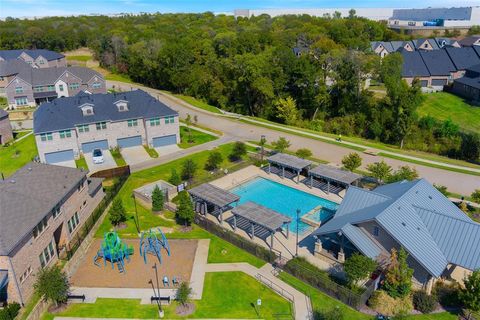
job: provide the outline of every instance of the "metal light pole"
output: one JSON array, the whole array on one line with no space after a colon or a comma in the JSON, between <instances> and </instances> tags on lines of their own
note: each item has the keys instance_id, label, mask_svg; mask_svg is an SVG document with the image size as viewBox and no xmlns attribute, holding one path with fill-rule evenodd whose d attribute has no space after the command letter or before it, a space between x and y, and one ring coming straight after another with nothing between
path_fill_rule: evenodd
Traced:
<instances>
[{"instance_id":1,"label":"metal light pole","mask_svg":"<svg viewBox=\"0 0 480 320\"><path fill-rule=\"evenodd\" d=\"M261 160L263 163L264 151L264 146L266 139L265 135L261 135L260 144L261 142Z\"/></svg>"},{"instance_id":2,"label":"metal light pole","mask_svg":"<svg viewBox=\"0 0 480 320\"><path fill-rule=\"evenodd\" d=\"M137 233L140 233L139 222L137 209L136 202L135 194L133 193L132 192L133 203L134 201L135 212L136 220L135 218L135 223L137 231Z\"/></svg>"},{"instance_id":3,"label":"metal light pole","mask_svg":"<svg viewBox=\"0 0 480 320\"><path fill-rule=\"evenodd\" d=\"M297 209L296 214L296 257L298 257L298 242L299 226L299 221L300 209Z\"/></svg>"},{"instance_id":4,"label":"metal light pole","mask_svg":"<svg viewBox=\"0 0 480 320\"><path fill-rule=\"evenodd\" d=\"M153 264L155 265L151 267L155 270L155 272L156 280L157 284L158 296L160 300L160 290L158 276L158 272L156 263ZM161 304L160 302L160 311L162 311Z\"/></svg>"},{"instance_id":5,"label":"metal light pole","mask_svg":"<svg viewBox=\"0 0 480 320\"><path fill-rule=\"evenodd\" d=\"M160 298L158 295L157 304L159 312L159 317L162 318L163 318L163 310L161 309ZM154 297L157 297L157 293L156 293L152 279L150 279L148 283L152 286L152 289L154 293Z\"/></svg>"}]
</instances>

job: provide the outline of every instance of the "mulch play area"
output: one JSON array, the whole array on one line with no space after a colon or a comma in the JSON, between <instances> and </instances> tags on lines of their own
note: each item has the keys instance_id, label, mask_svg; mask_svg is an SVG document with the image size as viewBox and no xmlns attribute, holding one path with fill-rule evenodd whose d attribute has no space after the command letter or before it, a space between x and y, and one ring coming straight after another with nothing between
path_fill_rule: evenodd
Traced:
<instances>
[{"instance_id":1,"label":"mulch play area","mask_svg":"<svg viewBox=\"0 0 480 320\"><path fill-rule=\"evenodd\" d=\"M130 258L130 262L125 261L125 268L126 272L120 273L116 265L113 270L108 260L106 265L100 260L100 267L94 264L94 258L101 245L102 239L96 239L92 243L86 255L75 273L70 280L71 285L75 287L94 287L117 288L149 288L152 286L147 282L151 279L155 281L155 273L152 267L157 262L158 276L161 289L163 276L167 276L170 282L170 288L173 288L172 283L173 276L178 278L182 281L190 281L191 274L197 248L198 240L182 239L173 239L169 240L171 255L170 257L165 250L161 250L162 256L162 264L159 263L157 257L150 254L148 255L147 264L145 264L143 258L139 253L139 239L135 240L125 239L126 244L134 247L134 253Z\"/></svg>"}]
</instances>

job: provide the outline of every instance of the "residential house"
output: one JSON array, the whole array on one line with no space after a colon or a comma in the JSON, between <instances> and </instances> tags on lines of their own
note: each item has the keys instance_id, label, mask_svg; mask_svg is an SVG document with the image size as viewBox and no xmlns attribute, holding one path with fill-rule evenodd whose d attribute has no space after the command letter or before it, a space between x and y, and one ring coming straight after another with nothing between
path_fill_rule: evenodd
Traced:
<instances>
[{"instance_id":1,"label":"residential house","mask_svg":"<svg viewBox=\"0 0 480 320\"><path fill-rule=\"evenodd\" d=\"M467 68L464 76L455 80L452 87L452 92L470 101L475 104L480 104L480 64Z\"/></svg>"},{"instance_id":2,"label":"residential house","mask_svg":"<svg viewBox=\"0 0 480 320\"><path fill-rule=\"evenodd\" d=\"M465 73L466 69L470 67L475 65L480 64L480 58L472 47L464 47L460 48L448 47L445 50L453 63L455 65L456 71L453 76L453 80L462 77Z\"/></svg>"},{"instance_id":3,"label":"residential house","mask_svg":"<svg viewBox=\"0 0 480 320\"><path fill-rule=\"evenodd\" d=\"M382 265L387 264L392 249L404 248L409 255L407 261L410 267L414 270L413 279L416 287L422 287L430 292L435 282L441 278L462 282L464 278L480 267L480 224L473 221L446 197L424 179L413 181L404 181L378 187L371 191L354 187L350 187L333 218L314 232L316 239L315 253L319 258L342 263L354 252L359 252L377 261Z\"/></svg>"},{"instance_id":4,"label":"residential house","mask_svg":"<svg viewBox=\"0 0 480 320\"><path fill-rule=\"evenodd\" d=\"M0 183L0 302L17 302L22 304L26 303L33 294L36 275L40 269L53 265L57 262L59 257L103 198L104 194L100 178L88 178L84 170L30 162L8 178Z\"/></svg>"},{"instance_id":5,"label":"residential house","mask_svg":"<svg viewBox=\"0 0 480 320\"><path fill-rule=\"evenodd\" d=\"M4 61L21 60L27 63L32 67L37 68L60 67L66 67L67 65L65 56L59 53L53 51L42 49L28 50L30 49L21 49L19 50L0 50L0 61Z\"/></svg>"},{"instance_id":6,"label":"residential house","mask_svg":"<svg viewBox=\"0 0 480 320\"><path fill-rule=\"evenodd\" d=\"M437 38L439 37L435 38L434 39L437 44L439 48L451 47L460 48L461 46L458 42L457 40L448 38Z\"/></svg>"},{"instance_id":7,"label":"residential house","mask_svg":"<svg viewBox=\"0 0 480 320\"><path fill-rule=\"evenodd\" d=\"M178 113L140 89L128 92L90 95L81 93L73 97L59 98L47 103L43 103L35 112L33 127L40 160L45 163L56 163L76 159L83 153L89 153L96 148L106 150L117 147L124 148L135 146L148 145L152 147L158 147L175 144L180 142Z\"/></svg>"},{"instance_id":8,"label":"residential house","mask_svg":"<svg viewBox=\"0 0 480 320\"><path fill-rule=\"evenodd\" d=\"M412 40L416 50L438 50L439 48L437 42L433 39L429 39L422 38L418 39Z\"/></svg>"},{"instance_id":9,"label":"residential house","mask_svg":"<svg viewBox=\"0 0 480 320\"><path fill-rule=\"evenodd\" d=\"M456 69L445 50L437 50L423 51L422 49L419 53L427 68L430 74L429 82L427 86L432 88L436 90L443 90L443 87L452 81L453 74L456 72Z\"/></svg>"},{"instance_id":10,"label":"residential house","mask_svg":"<svg viewBox=\"0 0 480 320\"><path fill-rule=\"evenodd\" d=\"M459 41L459 44L463 47L467 47L476 46L480 45L480 35L476 35L472 36L469 36L464 38Z\"/></svg>"},{"instance_id":11,"label":"residential house","mask_svg":"<svg viewBox=\"0 0 480 320\"><path fill-rule=\"evenodd\" d=\"M9 113L4 110L0 108L0 145L2 145L8 142L13 139L12 127L11 126L9 118Z\"/></svg>"},{"instance_id":12,"label":"residential house","mask_svg":"<svg viewBox=\"0 0 480 320\"><path fill-rule=\"evenodd\" d=\"M102 75L91 69L77 66L67 67L31 68L25 63L18 61L11 62L9 61L4 61L0 63L0 75L3 79L4 89L8 104L10 108L15 108L25 106L35 106L43 102L52 100L58 97L67 97L72 96L82 91L86 91L90 93L106 93L106 84Z\"/></svg>"},{"instance_id":13,"label":"residential house","mask_svg":"<svg viewBox=\"0 0 480 320\"><path fill-rule=\"evenodd\" d=\"M421 55L419 51L407 52L409 51L403 51L402 54L403 58L402 73L402 78L408 82L411 85L414 79L419 79L421 87L428 87L431 82L430 73L423 60Z\"/></svg>"}]
</instances>

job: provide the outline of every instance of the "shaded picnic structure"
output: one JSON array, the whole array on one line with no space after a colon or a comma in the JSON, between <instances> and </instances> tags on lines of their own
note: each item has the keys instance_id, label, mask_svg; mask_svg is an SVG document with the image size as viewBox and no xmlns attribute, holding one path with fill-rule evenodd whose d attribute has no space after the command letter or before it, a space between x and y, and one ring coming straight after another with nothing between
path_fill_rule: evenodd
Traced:
<instances>
[{"instance_id":1,"label":"shaded picnic structure","mask_svg":"<svg viewBox=\"0 0 480 320\"><path fill-rule=\"evenodd\" d=\"M291 155L283 153L277 153L267 158L268 164L267 173L275 173L279 175L283 178L287 177L293 180L297 177L297 184L300 180L300 175L303 170L308 170L312 163L311 161L304 159Z\"/></svg>"},{"instance_id":2,"label":"shaded picnic structure","mask_svg":"<svg viewBox=\"0 0 480 320\"><path fill-rule=\"evenodd\" d=\"M223 212L227 211L231 209L233 204L238 204L240 197L237 195L208 183L206 183L199 186L193 188L188 191L193 201L194 205L194 210L198 213L205 215L208 213L218 217L220 223L224 222L223 221Z\"/></svg>"},{"instance_id":3,"label":"shaded picnic structure","mask_svg":"<svg viewBox=\"0 0 480 320\"><path fill-rule=\"evenodd\" d=\"M304 181L311 187L317 187L323 190L325 189L327 193L333 192L338 194L343 188L347 188L354 183L358 186L358 180L363 177L358 174L348 171L330 166L328 165L320 164L314 168L309 170L308 174L309 178ZM332 190L332 183L334 185Z\"/></svg>"},{"instance_id":4,"label":"shaded picnic structure","mask_svg":"<svg viewBox=\"0 0 480 320\"><path fill-rule=\"evenodd\" d=\"M236 207L231 210L232 216L229 220L235 232L238 227L246 231L252 239L256 236L266 240L270 235L270 248L273 248L274 234L279 231L282 232L284 227L286 226L286 232L285 237L289 239L289 225L292 220L288 217L281 214L273 210L250 201L249 201Z\"/></svg>"}]
</instances>

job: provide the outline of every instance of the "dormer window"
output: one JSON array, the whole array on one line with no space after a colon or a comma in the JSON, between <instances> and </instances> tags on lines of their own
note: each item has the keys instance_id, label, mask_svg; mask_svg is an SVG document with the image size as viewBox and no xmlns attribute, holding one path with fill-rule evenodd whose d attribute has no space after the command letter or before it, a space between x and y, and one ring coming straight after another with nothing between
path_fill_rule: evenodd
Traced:
<instances>
[{"instance_id":1,"label":"dormer window","mask_svg":"<svg viewBox=\"0 0 480 320\"><path fill-rule=\"evenodd\" d=\"M85 104L81 106L80 107L82 111L83 115L84 116L89 116L94 114L93 107L93 105L91 104Z\"/></svg>"},{"instance_id":2,"label":"dormer window","mask_svg":"<svg viewBox=\"0 0 480 320\"><path fill-rule=\"evenodd\" d=\"M119 100L114 103L117 107L119 112L129 111L128 110L128 102L124 100Z\"/></svg>"}]
</instances>

